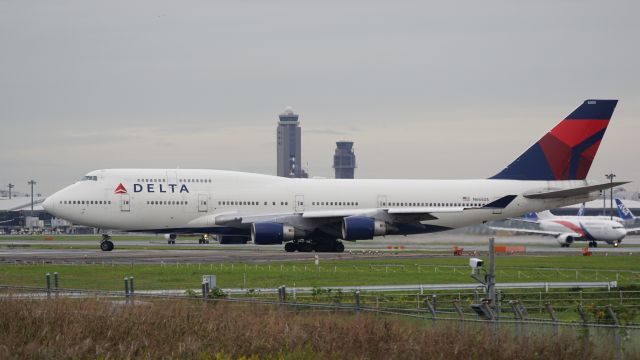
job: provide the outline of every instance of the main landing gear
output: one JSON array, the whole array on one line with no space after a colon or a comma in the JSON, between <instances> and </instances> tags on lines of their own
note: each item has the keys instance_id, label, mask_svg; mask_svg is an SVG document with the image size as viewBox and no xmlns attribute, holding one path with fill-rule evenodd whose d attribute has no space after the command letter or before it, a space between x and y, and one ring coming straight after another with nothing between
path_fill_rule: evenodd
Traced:
<instances>
[{"instance_id":1,"label":"main landing gear","mask_svg":"<svg viewBox=\"0 0 640 360\"><path fill-rule=\"evenodd\" d=\"M199 244L209 244L210 242L208 236L205 234L201 236L198 241Z\"/></svg>"},{"instance_id":2,"label":"main landing gear","mask_svg":"<svg viewBox=\"0 0 640 360\"><path fill-rule=\"evenodd\" d=\"M100 249L103 251L111 251L114 249L114 245L112 241L110 236L106 234L102 234L102 239L100 243Z\"/></svg>"},{"instance_id":3,"label":"main landing gear","mask_svg":"<svg viewBox=\"0 0 640 360\"><path fill-rule=\"evenodd\" d=\"M598 247L598 245L596 241L590 241L588 245L588 247L593 248Z\"/></svg>"},{"instance_id":4,"label":"main landing gear","mask_svg":"<svg viewBox=\"0 0 640 360\"><path fill-rule=\"evenodd\" d=\"M337 240L329 240L320 242L318 241L295 240L286 243L284 248L286 252L293 252L297 251L302 252L334 252L339 253L344 252L344 245L341 241Z\"/></svg>"}]
</instances>

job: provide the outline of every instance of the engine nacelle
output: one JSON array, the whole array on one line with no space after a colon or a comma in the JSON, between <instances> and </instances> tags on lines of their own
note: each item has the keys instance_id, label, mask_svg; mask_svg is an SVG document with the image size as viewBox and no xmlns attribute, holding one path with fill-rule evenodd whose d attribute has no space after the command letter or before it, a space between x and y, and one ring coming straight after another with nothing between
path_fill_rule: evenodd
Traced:
<instances>
[{"instance_id":1,"label":"engine nacelle","mask_svg":"<svg viewBox=\"0 0 640 360\"><path fill-rule=\"evenodd\" d=\"M254 243L258 245L280 244L284 241L289 241L295 239L295 228L291 226L278 223L268 222L264 222L260 223L253 223L251 229L251 238Z\"/></svg>"},{"instance_id":2,"label":"engine nacelle","mask_svg":"<svg viewBox=\"0 0 640 360\"><path fill-rule=\"evenodd\" d=\"M357 216L343 217L342 226L342 238L345 240L364 240L371 239L375 236L381 236L387 234L387 226L386 222L367 217Z\"/></svg>"},{"instance_id":3,"label":"engine nacelle","mask_svg":"<svg viewBox=\"0 0 640 360\"><path fill-rule=\"evenodd\" d=\"M561 234L556 238L559 244L562 245L569 245L573 243L574 239L574 237L568 234Z\"/></svg>"}]
</instances>

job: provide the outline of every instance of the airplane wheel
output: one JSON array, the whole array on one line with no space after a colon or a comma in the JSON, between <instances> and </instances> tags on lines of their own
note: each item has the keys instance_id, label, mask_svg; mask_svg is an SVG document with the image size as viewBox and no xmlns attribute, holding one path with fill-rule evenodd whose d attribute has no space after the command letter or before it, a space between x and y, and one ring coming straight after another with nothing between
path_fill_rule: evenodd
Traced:
<instances>
[{"instance_id":1,"label":"airplane wheel","mask_svg":"<svg viewBox=\"0 0 640 360\"><path fill-rule=\"evenodd\" d=\"M101 242L100 247L102 251L111 251L114 249L114 245L112 242L107 240L108 241L105 241Z\"/></svg>"},{"instance_id":2,"label":"airplane wheel","mask_svg":"<svg viewBox=\"0 0 640 360\"><path fill-rule=\"evenodd\" d=\"M595 248L599 247L598 246L597 242L593 242L593 247Z\"/></svg>"},{"instance_id":3,"label":"airplane wheel","mask_svg":"<svg viewBox=\"0 0 640 360\"><path fill-rule=\"evenodd\" d=\"M292 242L287 242L284 247L285 251L288 252L295 252L297 248L296 244Z\"/></svg>"},{"instance_id":4,"label":"airplane wheel","mask_svg":"<svg viewBox=\"0 0 640 360\"><path fill-rule=\"evenodd\" d=\"M345 248L343 243L339 241L337 241L335 245L335 252L341 253L344 252Z\"/></svg>"},{"instance_id":5,"label":"airplane wheel","mask_svg":"<svg viewBox=\"0 0 640 360\"><path fill-rule=\"evenodd\" d=\"M313 251L313 247L311 243L305 242L298 244L298 251L301 252L311 252Z\"/></svg>"},{"instance_id":6,"label":"airplane wheel","mask_svg":"<svg viewBox=\"0 0 640 360\"><path fill-rule=\"evenodd\" d=\"M619 245L619 243L618 242L614 242L613 245L613 246L617 248Z\"/></svg>"}]
</instances>

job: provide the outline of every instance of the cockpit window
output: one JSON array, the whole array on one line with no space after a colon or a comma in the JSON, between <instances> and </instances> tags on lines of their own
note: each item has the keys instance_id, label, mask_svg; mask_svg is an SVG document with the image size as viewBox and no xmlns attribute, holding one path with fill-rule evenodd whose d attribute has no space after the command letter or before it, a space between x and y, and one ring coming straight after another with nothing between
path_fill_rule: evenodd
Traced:
<instances>
[{"instance_id":1,"label":"cockpit window","mask_svg":"<svg viewBox=\"0 0 640 360\"><path fill-rule=\"evenodd\" d=\"M94 176L86 175L79 181L97 181L97 176Z\"/></svg>"}]
</instances>

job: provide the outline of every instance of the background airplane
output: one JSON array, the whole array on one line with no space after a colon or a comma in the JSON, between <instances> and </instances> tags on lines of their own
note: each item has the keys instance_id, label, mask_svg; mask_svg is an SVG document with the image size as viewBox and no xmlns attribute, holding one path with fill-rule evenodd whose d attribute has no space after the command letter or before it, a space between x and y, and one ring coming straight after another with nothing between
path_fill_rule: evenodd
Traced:
<instances>
[{"instance_id":1,"label":"background airplane","mask_svg":"<svg viewBox=\"0 0 640 360\"><path fill-rule=\"evenodd\" d=\"M640 231L640 228L624 228L624 221L632 221L636 219L631 211L624 205L620 199L615 199L617 206L619 217L599 216L584 216L584 204L580 209L577 216L555 216L550 211L546 211L526 214L524 218L515 220L527 222L533 222L539 225L539 230L501 227L490 226L493 230L545 235L554 236L562 247L568 247L576 241L588 241L588 247L597 247L597 241L603 241L617 247L628 234Z\"/></svg>"},{"instance_id":2,"label":"background airplane","mask_svg":"<svg viewBox=\"0 0 640 360\"><path fill-rule=\"evenodd\" d=\"M250 236L254 244L285 244L285 251L314 251L341 252L345 248L340 239L350 241L370 239L390 234L406 235L442 231L596 199L600 191L623 183L604 183L585 179L618 100L587 100L502 171L488 179L460 180L295 179L255 174L215 170L161 169L109 169L90 172L80 181L48 197L42 205L51 214L75 223L105 229L165 233L173 240L177 234L190 233ZM114 246L109 235L104 233L101 249L109 252Z\"/></svg>"}]
</instances>

